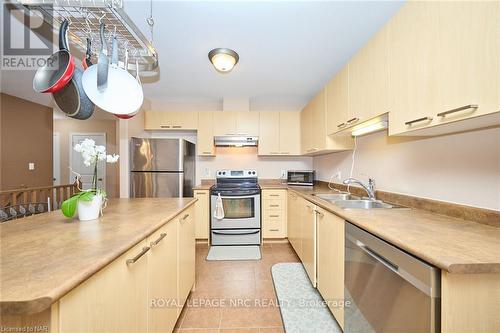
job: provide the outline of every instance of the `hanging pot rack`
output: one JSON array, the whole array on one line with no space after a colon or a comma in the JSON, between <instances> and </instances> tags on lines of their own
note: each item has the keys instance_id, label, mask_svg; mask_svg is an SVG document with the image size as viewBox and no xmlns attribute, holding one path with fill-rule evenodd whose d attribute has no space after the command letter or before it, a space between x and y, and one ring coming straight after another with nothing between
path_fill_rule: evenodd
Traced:
<instances>
[{"instance_id":1,"label":"hanging pot rack","mask_svg":"<svg viewBox=\"0 0 500 333\"><path fill-rule=\"evenodd\" d=\"M138 62L140 71L154 71L158 66L158 56L156 50L151 43L142 33L128 16L123 9L123 0L17 0L22 5L43 18L47 23L52 24L54 31L58 30L61 23L66 19L70 24L68 36L72 43L72 47L76 47L84 54L87 46L86 39L90 37L92 44L92 52L94 56L98 54L100 49L99 26L101 22L105 23L107 31L107 37L111 39L112 34L116 33L120 59L125 59L125 54L128 49L128 70L135 70ZM124 61L119 64L125 66Z\"/></svg>"}]
</instances>

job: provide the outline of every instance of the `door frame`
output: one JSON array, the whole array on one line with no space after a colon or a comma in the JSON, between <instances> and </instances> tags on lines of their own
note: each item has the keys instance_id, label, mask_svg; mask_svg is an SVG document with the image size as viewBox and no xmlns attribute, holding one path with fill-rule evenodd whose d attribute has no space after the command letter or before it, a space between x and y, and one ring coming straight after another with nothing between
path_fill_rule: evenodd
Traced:
<instances>
[{"instance_id":1,"label":"door frame","mask_svg":"<svg viewBox=\"0 0 500 333\"><path fill-rule=\"evenodd\" d=\"M60 138L61 136L59 132L53 132L53 185L60 185L61 183L61 157L61 142Z\"/></svg>"},{"instance_id":2,"label":"door frame","mask_svg":"<svg viewBox=\"0 0 500 333\"><path fill-rule=\"evenodd\" d=\"M69 167L72 167L72 157L74 150L72 144L73 140L73 136L79 136L92 135L97 136L102 135L104 138L106 150L107 153L107 137L106 132L70 132L69 135L69 145L68 143L69 149ZM107 173L106 169L107 167L105 164L104 170L104 174L102 184L103 182L103 188L106 192L106 183ZM71 171L69 171L69 182L70 184L74 183L73 175Z\"/></svg>"}]
</instances>

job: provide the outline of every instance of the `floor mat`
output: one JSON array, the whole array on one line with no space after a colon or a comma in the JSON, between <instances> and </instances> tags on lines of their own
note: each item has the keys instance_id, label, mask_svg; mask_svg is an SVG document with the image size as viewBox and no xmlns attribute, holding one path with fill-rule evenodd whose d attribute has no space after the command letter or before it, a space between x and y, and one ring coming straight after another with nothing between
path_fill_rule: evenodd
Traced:
<instances>
[{"instance_id":1,"label":"floor mat","mask_svg":"<svg viewBox=\"0 0 500 333\"><path fill-rule=\"evenodd\" d=\"M303 332L326 333L342 333L342 330L324 303L323 299L316 289L312 286L306 272L301 263L279 263L272 266L271 271L276 292L286 333L299 333Z\"/></svg>"},{"instance_id":2,"label":"floor mat","mask_svg":"<svg viewBox=\"0 0 500 333\"><path fill-rule=\"evenodd\" d=\"M210 261L233 260L260 260L261 258L260 246L257 245L253 246L247 245L249 246L211 246L208 253L206 260Z\"/></svg>"}]
</instances>

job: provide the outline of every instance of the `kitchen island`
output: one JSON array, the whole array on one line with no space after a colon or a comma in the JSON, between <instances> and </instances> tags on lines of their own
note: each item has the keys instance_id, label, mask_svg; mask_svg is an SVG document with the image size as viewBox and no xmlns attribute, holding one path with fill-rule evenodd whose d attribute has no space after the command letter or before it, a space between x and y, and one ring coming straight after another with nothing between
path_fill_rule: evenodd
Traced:
<instances>
[{"instance_id":1,"label":"kitchen island","mask_svg":"<svg viewBox=\"0 0 500 333\"><path fill-rule=\"evenodd\" d=\"M55 332L73 331L74 327L82 326L78 330L108 331L146 327L147 323L154 326L155 314L148 310L149 297L175 298L177 306L171 311L169 325L173 325L188 294L194 283L195 242L194 237L194 204L197 199L190 198L114 199L109 201L103 217L97 220L80 222L76 219L66 219L59 210L0 224L1 248L0 265L0 304L1 324L3 328L26 326L46 326ZM106 324L101 317L114 315L120 313L120 323L110 319Z\"/></svg>"}]
</instances>

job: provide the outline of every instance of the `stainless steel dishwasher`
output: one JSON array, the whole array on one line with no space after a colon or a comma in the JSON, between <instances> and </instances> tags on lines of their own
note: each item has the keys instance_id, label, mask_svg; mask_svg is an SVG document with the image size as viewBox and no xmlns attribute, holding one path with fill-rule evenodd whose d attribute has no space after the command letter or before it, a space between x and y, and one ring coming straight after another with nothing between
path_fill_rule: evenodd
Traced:
<instances>
[{"instance_id":1,"label":"stainless steel dishwasher","mask_svg":"<svg viewBox=\"0 0 500 333\"><path fill-rule=\"evenodd\" d=\"M440 332L440 270L405 252L346 221L345 236L345 322L344 333L393 332L401 333Z\"/></svg>"}]
</instances>

